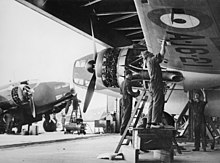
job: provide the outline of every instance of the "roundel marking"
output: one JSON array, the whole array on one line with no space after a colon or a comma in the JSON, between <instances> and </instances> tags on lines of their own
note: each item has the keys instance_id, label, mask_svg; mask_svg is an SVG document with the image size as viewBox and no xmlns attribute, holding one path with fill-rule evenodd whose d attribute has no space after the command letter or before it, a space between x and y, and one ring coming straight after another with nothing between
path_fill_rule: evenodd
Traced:
<instances>
[{"instance_id":1,"label":"roundel marking","mask_svg":"<svg viewBox=\"0 0 220 163\"><path fill-rule=\"evenodd\" d=\"M174 13L172 19L172 8L160 8L150 11L148 14L148 18L157 25L165 29L166 29L178 32L193 32L203 30L211 26L213 22L211 18L207 15L199 11L184 9L184 13Z\"/></svg>"},{"instance_id":2,"label":"roundel marking","mask_svg":"<svg viewBox=\"0 0 220 163\"><path fill-rule=\"evenodd\" d=\"M161 16L160 19L163 23L171 27L178 28L192 28L198 26L200 23L199 19L198 19L195 17L190 15L182 14L175 14L174 17L173 22L171 19L171 14L165 14Z\"/></svg>"}]
</instances>

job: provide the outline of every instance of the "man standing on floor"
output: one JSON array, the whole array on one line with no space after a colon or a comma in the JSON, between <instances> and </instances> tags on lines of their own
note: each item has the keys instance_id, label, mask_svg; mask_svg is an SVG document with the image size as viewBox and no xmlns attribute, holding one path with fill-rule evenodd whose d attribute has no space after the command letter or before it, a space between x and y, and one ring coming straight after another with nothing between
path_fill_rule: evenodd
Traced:
<instances>
[{"instance_id":1,"label":"man standing on floor","mask_svg":"<svg viewBox=\"0 0 220 163\"><path fill-rule=\"evenodd\" d=\"M11 115L13 114L7 113L4 115L4 120L6 124L6 126L5 133L10 134L12 134L12 130L14 119L15 118Z\"/></svg>"},{"instance_id":2,"label":"man standing on floor","mask_svg":"<svg viewBox=\"0 0 220 163\"><path fill-rule=\"evenodd\" d=\"M200 98L200 94L197 92L196 92L194 97L195 97L193 101L190 101L190 107L193 111L193 115L194 131L195 140L194 143L195 149L192 150L195 151L199 151L200 145L200 138L202 138L202 146L204 153L206 150L206 124L204 112L205 106L207 103L206 94L205 96L205 92L202 88L203 98L203 102Z\"/></svg>"}]
</instances>

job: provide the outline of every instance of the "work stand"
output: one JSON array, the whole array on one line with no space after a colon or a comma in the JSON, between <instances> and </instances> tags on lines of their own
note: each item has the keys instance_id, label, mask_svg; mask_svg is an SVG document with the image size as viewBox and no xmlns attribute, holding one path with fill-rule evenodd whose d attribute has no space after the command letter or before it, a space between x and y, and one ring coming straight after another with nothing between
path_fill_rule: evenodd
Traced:
<instances>
[{"instance_id":1,"label":"work stand","mask_svg":"<svg viewBox=\"0 0 220 163\"><path fill-rule=\"evenodd\" d=\"M139 129L137 128L133 130L133 139L132 144L134 152L133 162L137 163L141 161L139 156L145 152L149 152L149 150L153 150L153 158L159 160L163 162L170 163L173 161L174 155L174 151L173 140L175 131L174 127L173 129L162 128L164 129L152 129L154 128L148 129Z\"/></svg>"},{"instance_id":2,"label":"work stand","mask_svg":"<svg viewBox=\"0 0 220 163\"><path fill-rule=\"evenodd\" d=\"M120 156L124 159L124 155L123 153L119 153L121 147L125 145L127 145L128 149L126 147L122 149L126 154L131 152L125 151L129 149L132 151L132 155L128 156L130 161L132 159L133 163L137 163L141 160L139 160L139 155L143 152L148 152L148 150L155 150L156 155L155 158L159 159L168 163L173 161L174 149L176 146L178 153L182 153L181 152L175 139L175 130L174 128L170 129L165 128L161 129L152 129L136 128L138 122L143 111L146 102L148 97L146 93L146 91L144 91L137 102L133 111L130 119L123 134L122 135L118 145L117 146L115 152L116 156ZM127 136L128 130L132 130L132 136ZM131 142L132 146L128 148L129 142ZM109 158L112 159L114 158Z\"/></svg>"},{"instance_id":3,"label":"work stand","mask_svg":"<svg viewBox=\"0 0 220 163\"><path fill-rule=\"evenodd\" d=\"M145 89L138 98L135 105L131 115L131 117L126 127L114 152L115 153L107 153L99 155L97 158L114 160L112 159L120 159L115 157L121 157L121 159L124 159L137 163L141 161L140 157L138 157L144 153L148 153L148 150L154 150L155 154L155 159L169 163L172 162L174 153L174 149L176 148L178 153L181 154L181 151L179 147L175 138L176 129L172 128L155 129L137 128L137 125L142 113L145 105L147 101L148 97L146 89ZM168 98L165 102L168 100L175 86L175 84L174 84L171 90L171 92L168 96ZM128 131L132 131L132 136L128 136ZM131 145L130 147L130 143L131 141Z\"/></svg>"}]
</instances>

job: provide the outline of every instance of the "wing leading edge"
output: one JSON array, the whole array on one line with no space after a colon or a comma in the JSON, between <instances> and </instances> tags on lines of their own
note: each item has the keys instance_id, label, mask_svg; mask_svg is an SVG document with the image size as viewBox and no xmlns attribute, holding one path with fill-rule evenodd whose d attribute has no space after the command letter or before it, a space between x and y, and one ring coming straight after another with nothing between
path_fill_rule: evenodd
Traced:
<instances>
[{"instance_id":1,"label":"wing leading edge","mask_svg":"<svg viewBox=\"0 0 220 163\"><path fill-rule=\"evenodd\" d=\"M86 0L67 0L63 1L57 0L15 0L34 10L64 25L69 28L82 34L86 36L91 36L90 18L92 17L94 28L94 32L96 39L100 41L104 46L119 47L128 46L138 42L143 39L143 34L140 25L135 6L133 0L110 0L96 0L92 1Z\"/></svg>"}]
</instances>

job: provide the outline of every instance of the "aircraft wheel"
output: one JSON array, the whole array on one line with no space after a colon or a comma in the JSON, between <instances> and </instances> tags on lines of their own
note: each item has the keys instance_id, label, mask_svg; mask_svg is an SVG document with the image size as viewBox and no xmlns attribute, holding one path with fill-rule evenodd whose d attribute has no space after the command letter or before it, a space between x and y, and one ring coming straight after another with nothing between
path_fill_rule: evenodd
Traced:
<instances>
[{"instance_id":1,"label":"aircraft wheel","mask_svg":"<svg viewBox=\"0 0 220 163\"><path fill-rule=\"evenodd\" d=\"M163 116L162 119L163 123L169 125L174 126L175 124L174 118L168 113L167 112L163 112Z\"/></svg>"},{"instance_id":2,"label":"aircraft wheel","mask_svg":"<svg viewBox=\"0 0 220 163\"><path fill-rule=\"evenodd\" d=\"M55 123L52 121L48 122L50 121L44 121L43 123L43 127L46 132L52 132L56 131L56 123Z\"/></svg>"}]
</instances>

